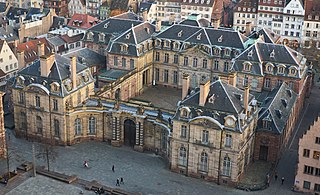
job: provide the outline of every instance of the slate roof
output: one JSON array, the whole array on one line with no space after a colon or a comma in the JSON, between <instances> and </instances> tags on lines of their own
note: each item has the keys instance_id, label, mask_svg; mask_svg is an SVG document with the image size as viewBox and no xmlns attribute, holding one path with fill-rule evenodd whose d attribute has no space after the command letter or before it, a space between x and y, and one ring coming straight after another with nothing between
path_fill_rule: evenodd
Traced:
<instances>
[{"instance_id":1,"label":"slate roof","mask_svg":"<svg viewBox=\"0 0 320 195\"><path fill-rule=\"evenodd\" d=\"M68 53L63 55L63 56L68 57L77 56L77 60L81 63L85 63L88 67L97 66L102 67L100 68L105 67L106 63L106 57L88 48L81 48L81 49L74 51L72 51Z\"/></svg>"},{"instance_id":2,"label":"slate roof","mask_svg":"<svg viewBox=\"0 0 320 195\"><path fill-rule=\"evenodd\" d=\"M7 7L5 2L0 2L0 13L6 12L5 11Z\"/></svg>"},{"instance_id":3,"label":"slate roof","mask_svg":"<svg viewBox=\"0 0 320 195\"><path fill-rule=\"evenodd\" d=\"M181 21L179 24L192 26L201 27L209 27L210 25L210 21L207 20L203 18L201 18L198 20L186 19Z\"/></svg>"},{"instance_id":4,"label":"slate roof","mask_svg":"<svg viewBox=\"0 0 320 195\"><path fill-rule=\"evenodd\" d=\"M67 25L67 26L75 28L86 29L90 28L95 25L99 23L100 22L99 19L98 19L87 14L77 14L77 13L73 15Z\"/></svg>"},{"instance_id":5,"label":"slate roof","mask_svg":"<svg viewBox=\"0 0 320 195\"><path fill-rule=\"evenodd\" d=\"M25 59L24 59L26 64L27 64L34 61L34 60L38 59L38 43L40 42L45 44L45 56L53 51L53 49L48 42L49 41L45 38L39 38L41 39L37 39L26 42L18 45L17 47L17 51L24 51L24 53Z\"/></svg>"},{"instance_id":6,"label":"slate roof","mask_svg":"<svg viewBox=\"0 0 320 195\"><path fill-rule=\"evenodd\" d=\"M108 49L109 54L110 53L121 53L120 46L124 44L128 46L128 48L127 53L123 53L121 54L132 56L139 56L140 54L138 51L139 44L145 41L150 39L151 41L151 37L155 31L155 26L149 23L150 22L146 22L141 24L140 24L130 28L129 30L125 32L120 36L110 42Z\"/></svg>"},{"instance_id":7,"label":"slate roof","mask_svg":"<svg viewBox=\"0 0 320 195\"><path fill-rule=\"evenodd\" d=\"M63 82L66 79L70 78L70 59L57 54L53 54L55 59L49 73L48 77L41 77L40 66L40 60L36 60L28 66L22 69L17 73L16 77L23 76L24 80L25 80L24 85L27 86L31 84L39 84L37 85L45 88L50 91L50 85L54 82L58 82L61 87L58 93L54 92L49 92L53 95L64 97L78 89L74 89L68 92ZM82 64L78 63L76 69L77 74L89 68ZM89 71L88 70L89 76L89 81L85 83L82 81L78 88L80 88L94 81ZM15 88L21 88L17 84L15 79L13 86Z\"/></svg>"},{"instance_id":8,"label":"slate roof","mask_svg":"<svg viewBox=\"0 0 320 195\"><path fill-rule=\"evenodd\" d=\"M10 7L7 13L6 14L6 18L9 20L15 20L16 23L19 23L19 16L24 15L24 13L27 14L28 10L26 9L14 7Z\"/></svg>"},{"instance_id":9,"label":"slate roof","mask_svg":"<svg viewBox=\"0 0 320 195\"><path fill-rule=\"evenodd\" d=\"M161 39L177 40L178 41L187 42L191 44L208 44L208 46L224 48L225 47L237 49L241 50L245 49L245 43L248 39L237 31L232 30L220 29L208 28L179 24L175 24L165 30L161 32L154 37ZM197 39L197 36L201 33L200 40Z\"/></svg>"},{"instance_id":10,"label":"slate roof","mask_svg":"<svg viewBox=\"0 0 320 195\"><path fill-rule=\"evenodd\" d=\"M50 13L50 9L48 8L43 8L42 12L40 8L35 8L31 7L30 9L29 7L27 14L26 13L26 18L23 20L31 20L33 15L40 14L44 16L46 16Z\"/></svg>"},{"instance_id":11,"label":"slate roof","mask_svg":"<svg viewBox=\"0 0 320 195\"><path fill-rule=\"evenodd\" d=\"M111 1L110 10L114 10L118 9L124 11L126 11L128 9L129 1L130 0L113 0Z\"/></svg>"},{"instance_id":12,"label":"slate roof","mask_svg":"<svg viewBox=\"0 0 320 195\"><path fill-rule=\"evenodd\" d=\"M103 79L107 80L111 82L112 81L114 81L120 78L125 75L130 71L127 70L115 69L111 69L101 73L99 75L99 79Z\"/></svg>"},{"instance_id":13,"label":"slate roof","mask_svg":"<svg viewBox=\"0 0 320 195\"><path fill-rule=\"evenodd\" d=\"M282 134L297 99L299 95L292 91L286 83L283 83L280 87L273 89L267 96L257 100L261 102L261 110L259 111L258 124L257 131L270 131L277 134ZM263 128L263 120L270 121L270 129Z\"/></svg>"},{"instance_id":14,"label":"slate roof","mask_svg":"<svg viewBox=\"0 0 320 195\"><path fill-rule=\"evenodd\" d=\"M261 38L265 43L277 43L277 42L280 38L281 36L268 29L264 28L263 28L258 31L256 31L252 33L247 37L253 39L257 39Z\"/></svg>"},{"instance_id":15,"label":"slate roof","mask_svg":"<svg viewBox=\"0 0 320 195\"><path fill-rule=\"evenodd\" d=\"M48 38L48 40L52 45L56 47L63 46L66 42L59 36L53 36L55 37Z\"/></svg>"},{"instance_id":16,"label":"slate roof","mask_svg":"<svg viewBox=\"0 0 320 195\"><path fill-rule=\"evenodd\" d=\"M14 41L19 39L16 32L14 30L12 26L8 25L5 27L0 27L0 37L1 39L5 39L8 42Z\"/></svg>"},{"instance_id":17,"label":"slate roof","mask_svg":"<svg viewBox=\"0 0 320 195\"><path fill-rule=\"evenodd\" d=\"M153 3L154 5L154 2L142 2L141 1L140 6L138 11L141 13L145 10L147 10L147 12L148 14L151 7Z\"/></svg>"}]
</instances>

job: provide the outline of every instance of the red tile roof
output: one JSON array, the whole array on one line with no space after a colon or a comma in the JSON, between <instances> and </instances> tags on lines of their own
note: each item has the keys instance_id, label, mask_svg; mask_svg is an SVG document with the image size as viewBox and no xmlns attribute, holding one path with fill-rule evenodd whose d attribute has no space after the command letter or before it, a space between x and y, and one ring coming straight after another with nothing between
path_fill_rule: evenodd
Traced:
<instances>
[{"instance_id":1,"label":"red tile roof","mask_svg":"<svg viewBox=\"0 0 320 195\"><path fill-rule=\"evenodd\" d=\"M26 42L18 45L17 47L17 51L19 52L24 51L25 61L26 65L27 64L31 62L32 62L38 58L38 43L40 42L45 44L45 55L46 55L52 52L53 49L49 44L46 38L39 38L41 39L37 39Z\"/></svg>"},{"instance_id":2,"label":"red tile roof","mask_svg":"<svg viewBox=\"0 0 320 195\"><path fill-rule=\"evenodd\" d=\"M313 21L320 22L320 0L305 0L305 21Z\"/></svg>"},{"instance_id":3,"label":"red tile roof","mask_svg":"<svg viewBox=\"0 0 320 195\"><path fill-rule=\"evenodd\" d=\"M76 28L87 29L95 25L101 21L98 19L87 14L74 14L69 22L67 26Z\"/></svg>"},{"instance_id":4,"label":"red tile roof","mask_svg":"<svg viewBox=\"0 0 320 195\"><path fill-rule=\"evenodd\" d=\"M0 71L0 78L4 77L5 75L6 77L6 73L4 73L4 72L1 68Z\"/></svg>"}]
</instances>

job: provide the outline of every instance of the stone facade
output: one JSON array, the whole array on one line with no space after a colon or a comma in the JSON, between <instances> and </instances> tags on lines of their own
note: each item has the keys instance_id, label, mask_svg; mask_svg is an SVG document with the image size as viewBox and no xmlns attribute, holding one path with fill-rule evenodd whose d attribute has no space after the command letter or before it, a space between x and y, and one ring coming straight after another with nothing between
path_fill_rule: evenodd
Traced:
<instances>
[{"instance_id":1,"label":"stone facade","mask_svg":"<svg viewBox=\"0 0 320 195\"><path fill-rule=\"evenodd\" d=\"M303 136L299 141L299 149L298 153L299 157L296 174L295 181L295 185L298 189L300 191L318 194L320 193L320 160L319 162L320 156L320 127L319 116L313 124L312 124L310 128Z\"/></svg>"},{"instance_id":2,"label":"stone facade","mask_svg":"<svg viewBox=\"0 0 320 195\"><path fill-rule=\"evenodd\" d=\"M4 95L1 91L0 94L0 158L5 158L7 157L7 153L6 149L7 151L6 140L6 135L4 125L4 119L3 102L3 95Z\"/></svg>"}]
</instances>

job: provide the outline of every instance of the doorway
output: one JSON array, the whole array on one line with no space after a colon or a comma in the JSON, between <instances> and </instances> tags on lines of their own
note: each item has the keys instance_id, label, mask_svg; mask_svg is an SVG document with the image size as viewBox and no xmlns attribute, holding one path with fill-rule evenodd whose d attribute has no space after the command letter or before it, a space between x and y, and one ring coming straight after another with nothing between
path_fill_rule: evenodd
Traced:
<instances>
[{"instance_id":1,"label":"doorway","mask_svg":"<svg viewBox=\"0 0 320 195\"><path fill-rule=\"evenodd\" d=\"M130 119L126 119L124 122L124 145L131 146L132 148L135 144L136 138L136 125L134 121Z\"/></svg>"},{"instance_id":2,"label":"doorway","mask_svg":"<svg viewBox=\"0 0 320 195\"><path fill-rule=\"evenodd\" d=\"M268 146L260 146L259 159L259 160L263 160L267 161L268 153Z\"/></svg>"}]
</instances>

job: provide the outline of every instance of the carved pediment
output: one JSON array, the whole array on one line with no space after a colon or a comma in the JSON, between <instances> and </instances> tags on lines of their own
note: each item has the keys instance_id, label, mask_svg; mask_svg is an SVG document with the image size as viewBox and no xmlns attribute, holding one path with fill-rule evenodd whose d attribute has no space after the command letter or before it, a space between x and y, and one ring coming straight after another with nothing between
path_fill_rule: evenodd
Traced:
<instances>
[{"instance_id":1,"label":"carved pediment","mask_svg":"<svg viewBox=\"0 0 320 195\"><path fill-rule=\"evenodd\" d=\"M190 124L195 125L201 126L205 128L214 129L220 130L221 128L221 127L218 121L213 121L214 119L213 120L201 119L197 119L192 121L191 120Z\"/></svg>"}]
</instances>

